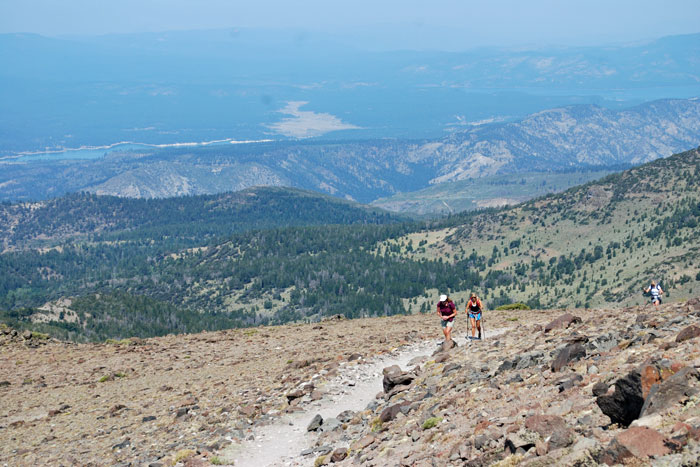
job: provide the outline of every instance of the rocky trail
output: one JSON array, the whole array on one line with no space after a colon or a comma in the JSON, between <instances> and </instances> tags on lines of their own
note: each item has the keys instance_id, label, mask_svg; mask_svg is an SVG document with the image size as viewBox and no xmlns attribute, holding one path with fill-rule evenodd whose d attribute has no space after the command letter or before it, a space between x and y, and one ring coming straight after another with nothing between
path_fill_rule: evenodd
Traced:
<instances>
[{"instance_id":1,"label":"rocky trail","mask_svg":"<svg viewBox=\"0 0 700 467\"><path fill-rule=\"evenodd\" d=\"M0 330L0 399L0 465L376 465L617 465L696 465L700 454L700 298L653 307L588 310L487 311L488 329L508 329L501 335L489 330L485 341L466 341L458 320L456 349L435 348L441 334L434 315L330 321L315 324L282 326L99 344L68 344Z\"/></svg>"}]
</instances>

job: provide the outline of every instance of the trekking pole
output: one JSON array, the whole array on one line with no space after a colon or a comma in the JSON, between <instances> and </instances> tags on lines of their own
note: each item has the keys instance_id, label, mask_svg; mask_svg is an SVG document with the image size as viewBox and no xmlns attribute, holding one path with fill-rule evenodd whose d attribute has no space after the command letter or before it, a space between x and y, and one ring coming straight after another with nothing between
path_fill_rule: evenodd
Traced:
<instances>
[{"instance_id":1,"label":"trekking pole","mask_svg":"<svg viewBox=\"0 0 700 467\"><path fill-rule=\"evenodd\" d=\"M481 321L480 325L481 331L481 340L485 340L485 325L484 327L485 320L483 312L483 309L481 312Z\"/></svg>"}]
</instances>

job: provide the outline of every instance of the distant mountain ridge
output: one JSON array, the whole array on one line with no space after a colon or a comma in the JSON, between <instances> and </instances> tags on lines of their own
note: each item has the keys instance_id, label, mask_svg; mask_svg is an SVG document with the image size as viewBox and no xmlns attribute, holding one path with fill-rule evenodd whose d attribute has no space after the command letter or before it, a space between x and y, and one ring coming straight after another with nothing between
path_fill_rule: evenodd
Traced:
<instances>
[{"instance_id":1,"label":"distant mountain ridge","mask_svg":"<svg viewBox=\"0 0 700 467\"><path fill-rule=\"evenodd\" d=\"M52 38L29 34L0 34L0 150L0 154L66 147L99 146L121 141L164 143L232 138L240 140L287 139L277 124L285 118L278 112L294 101L310 102L305 110L341 119L353 130L329 132L335 127L325 129L334 139L411 138L436 138L455 124L499 118L519 118L537 111L574 104L599 104L616 109L660 98L688 98L700 94L699 34L666 37L642 43L586 47L496 48L483 47L459 52L405 50L370 52L365 38L350 37L345 43L320 32L237 28L231 29Z\"/></svg>"},{"instance_id":2,"label":"distant mountain ridge","mask_svg":"<svg viewBox=\"0 0 700 467\"><path fill-rule=\"evenodd\" d=\"M695 147L700 143L700 99L665 99L618 111L590 105L572 106L540 112L516 122L486 124L431 140L376 140L276 142L191 148L175 148L146 150L135 153L113 153L103 159L30 162L0 161L0 199L9 200L41 199L75 191L82 191L126 197L162 197L206 194L240 190L254 185L287 186L316 191L365 203L401 192L413 192L438 183L492 175L570 170L584 168L602 168L612 165L641 163Z\"/></svg>"}]
</instances>

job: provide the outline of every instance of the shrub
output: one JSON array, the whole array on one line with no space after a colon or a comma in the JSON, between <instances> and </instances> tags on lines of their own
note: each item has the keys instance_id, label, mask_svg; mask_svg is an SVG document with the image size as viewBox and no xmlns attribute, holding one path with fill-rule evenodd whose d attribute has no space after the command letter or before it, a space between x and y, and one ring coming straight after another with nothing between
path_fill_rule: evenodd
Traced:
<instances>
[{"instance_id":1,"label":"shrub","mask_svg":"<svg viewBox=\"0 0 700 467\"><path fill-rule=\"evenodd\" d=\"M423 423L422 428L426 430L434 427L440 423L443 419L442 417L430 417Z\"/></svg>"},{"instance_id":2,"label":"shrub","mask_svg":"<svg viewBox=\"0 0 700 467\"><path fill-rule=\"evenodd\" d=\"M196 451L189 449L184 449L179 451L178 451L175 457L175 464L176 464L192 457L196 455Z\"/></svg>"},{"instance_id":3,"label":"shrub","mask_svg":"<svg viewBox=\"0 0 700 467\"><path fill-rule=\"evenodd\" d=\"M517 302L519 303L515 303L503 305L496 308L496 310L500 311L519 310L530 310L531 308L527 305L523 303Z\"/></svg>"}]
</instances>

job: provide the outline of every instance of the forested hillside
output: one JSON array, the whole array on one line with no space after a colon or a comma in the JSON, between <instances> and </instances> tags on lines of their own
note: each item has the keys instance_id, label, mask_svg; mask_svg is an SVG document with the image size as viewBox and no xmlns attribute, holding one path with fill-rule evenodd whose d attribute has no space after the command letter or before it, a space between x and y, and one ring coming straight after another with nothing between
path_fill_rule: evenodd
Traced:
<instances>
[{"instance_id":1,"label":"forested hillside","mask_svg":"<svg viewBox=\"0 0 700 467\"><path fill-rule=\"evenodd\" d=\"M250 220L238 234L227 230L225 220L186 208L191 199L163 201L172 209L150 210L158 216L132 214L128 223L102 220L103 234L85 235L86 228L73 229L68 240L60 242L63 223L36 223L34 228L4 234L11 249L0 255L0 309L4 320L16 327L31 327L78 340L151 335L304 320L317 320L327 315L379 316L432 311L438 293L450 292L460 306L469 292L478 291L489 308L517 301L536 307L564 307L642 303L641 288L652 279L660 280L670 299L683 298L700 288L700 228L700 156L695 149L554 195L546 196L512 208L460 214L432 223L399 223L385 214L364 211L344 213L346 225L338 218L311 209L306 218L303 203L290 210L289 226L265 228ZM83 195L71 198L75 213L104 212L82 205L104 202L99 198ZM279 198L266 191L281 204L301 201L284 190ZM181 209L193 217L168 218ZM291 225L297 223L322 223L334 221L331 225ZM312 205L331 209L311 196ZM6 204L4 213L19 208Z\"/></svg>"},{"instance_id":2,"label":"forested hillside","mask_svg":"<svg viewBox=\"0 0 700 467\"><path fill-rule=\"evenodd\" d=\"M599 306L605 304L631 304L639 302L641 288L654 279L660 281L669 298L689 296L700 289L700 160L698 150L692 150L568 190L563 194L543 197L497 213L476 216L462 215L453 217L455 227L425 234L416 233L398 240L399 244L419 244L422 248L407 255L414 259L442 256L458 261L477 254L486 258L487 276L480 290L492 297L525 302L535 307ZM396 244L388 241L388 249Z\"/></svg>"},{"instance_id":3,"label":"forested hillside","mask_svg":"<svg viewBox=\"0 0 700 467\"><path fill-rule=\"evenodd\" d=\"M386 212L303 190L272 187L257 187L238 192L213 195L160 199L137 199L79 193L45 201L30 203L0 203L0 246L3 250L26 249L35 246L48 246L71 239L88 237L94 241L121 240L155 241L167 248L174 249L182 245L202 245L211 239L244 231L285 226L335 224L375 224L398 222L400 218Z\"/></svg>"}]
</instances>

